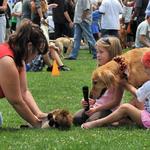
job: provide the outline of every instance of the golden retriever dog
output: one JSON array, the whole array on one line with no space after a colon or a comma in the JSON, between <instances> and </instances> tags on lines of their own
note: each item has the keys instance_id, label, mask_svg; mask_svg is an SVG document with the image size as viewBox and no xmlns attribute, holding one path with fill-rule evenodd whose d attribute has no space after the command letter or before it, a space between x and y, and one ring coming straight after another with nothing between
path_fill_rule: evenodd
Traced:
<instances>
[{"instance_id":1,"label":"golden retriever dog","mask_svg":"<svg viewBox=\"0 0 150 150\"><path fill-rule=\"evenodd\" d=\"M111 61L104 65L99 67L94 71L93 70L92 79L92 87L90 93L91 97L96 98L100 97L105 89L109 88L112 85L116 86L115 85L119 84L120 78L121 80L120 71L120 66L116 61L112 60ZM127 64L127 68L128 80L129 83L136 87L138 87L140 86L150 78L145 72L144 67L141 62L141 58L145 51L150 51L150 48L140 48L138 49L134 49L127 52L121 55L125 60Z\"/></svg>"},{"instance_id":2,"label":"golden retriever dog","mask_svg":"<svg viewBox=\"0 0 150 150\"><path fill-rule=\"evenodd\" d=\"M73 121L72 116L69 112L69 111L61 109L56 109L48 113L48 115L46 119L43 123L42 128L56 128L62 130L66 130L71 128L72 122Z\"/></svg>"},{"instance_id":3,"label":"golden retriever dog","mask_svg":"<svg viewBox=\"0 0 150 150\"><path fill-rule=\"evenodd\" d=\"M64 36L66 37L60 37L55 40L49 40L49 42L51 42L55 43L55 46L58 47L59 51L58 52L59 55L64 58L63 51L65 47L67 49L66 52L67 57L71 52L73 47L74 39L70 37ZM85 44L82 39L80 44L81 46L85 46Z\"/></svg>"},{"instance_id":4,"label":"golden retriever dog","mask_svg":"<svg viewBox=\"0 0 150 150\"><path fill-rule=\"evenodd\" d=\"M71 52L73 45L73 38L67 37L59 37L61 38L57 38L56 40L49 40L49 43L53 43L52 42L54 43L57 48L58 46L58 51L57 51L59 55L63 58L64 58L63 52L64 48L68 48L67 49L66 53L69 54Z\"/></svg>"}]
</instances>

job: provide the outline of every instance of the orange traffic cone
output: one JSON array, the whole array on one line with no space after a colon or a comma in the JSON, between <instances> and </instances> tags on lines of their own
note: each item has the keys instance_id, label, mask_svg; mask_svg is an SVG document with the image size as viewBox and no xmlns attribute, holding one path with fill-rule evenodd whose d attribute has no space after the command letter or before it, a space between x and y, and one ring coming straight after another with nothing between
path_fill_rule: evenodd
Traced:
<instances>
[{"instance_id":1,"label":"orange traffic cone","mask_svg":"<svg viewBox=\"0 0 150 150\"><path fill-rule=\"evenodd\" d=\"M55 59L53 62L52 77L53 76L59 76L60 74L60 72L58 68L58 65Z\"/></svg>"}]
</instances>

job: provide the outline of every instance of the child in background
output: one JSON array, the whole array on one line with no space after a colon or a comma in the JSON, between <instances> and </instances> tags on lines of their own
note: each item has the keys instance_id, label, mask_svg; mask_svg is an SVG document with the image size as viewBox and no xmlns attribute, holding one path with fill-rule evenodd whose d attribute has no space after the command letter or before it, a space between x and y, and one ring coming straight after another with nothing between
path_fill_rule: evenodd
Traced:
<instances>
[{"instance_id":1,"label":"child in background","mask_svg":"<svg viewBox=\"0 0 150 150\"><path fill-rule=\"evenodd\" d=\"M123 3L123 12L122 16L124 21L126 31L127 29L130 24L131 17L133 9L133 6L130 6L129 2L127 1L129 0L124 0ZM134 46L134 40L132 34L134 33L128 33L127 31L127 40L126 38L127 45L126 46L130 48L130 46L131 48L133 44Z\"/></svg>"},{"instance_id":2,"label":"child in background","mask_svg":"<svg viewBox=\"0 0 150 150\"><path fill-rule=\"evenodd\" d=\"M97 4L92 4L93 9L92 16L92 20L91 29L94 37L96 41L100 38L100 28L99 21L101 17L101 14L98 9L101 3Z\"/></svg>"},{"instance_id":3,"label":"child in background","mask_svg":"<svg viewBox=\"0 0 150 150\"><path fill-rule=\"evenodd\" d=\"M138 101L140 102L144 102L144 106L145 106L144 110L140 110L130 104L124 104L120 105L120 107L111 114L104 118L94 121L82 124L82 127L87 129L88 128L92 128L107 125L120 120L126 117L130 117L132 121L133 121L138 125L141 127L148 128L150 128L150 80L144 83L143 86L138 89L137 89L133 86L131 84L127 83L128 82L124 80L120 83L135 96L136 96ZM150 52L146 52L143 56L142 58L142 62L145 68L145 72L150 76Z\"/></svg>"}]
</instances>

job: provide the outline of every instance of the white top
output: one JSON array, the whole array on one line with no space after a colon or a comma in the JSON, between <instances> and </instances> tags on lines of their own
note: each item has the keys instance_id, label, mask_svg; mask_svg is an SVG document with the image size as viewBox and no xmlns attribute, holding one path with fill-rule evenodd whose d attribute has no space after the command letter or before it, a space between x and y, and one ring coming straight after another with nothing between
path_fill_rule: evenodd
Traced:
<instances>
[{"instance_id":1,"label":"white top","mask_svg":"<svg viewBox=\"0 0 150 150\"><path fill-rule=\"evenodd\" d=\"M49 32L52 33L54 32L54 28L55 28L53 19L52 15L49 15L47 18L49 26Z\"/></svg>"},{"instance_id":2,"label":"white top","mask_svg":"<svg viewBox=\"0 0 150 150\"><path fill-rule=\"evenodd\" d=\"M146 111L150 112L150 80L146 82L141 86L143 87L141 87L136 91L136 95L139 102L144 102L145 110L148 110Z\"/></svg>"},{"instance_id":3,"label":"white top","mask_svg":"<svg viewBox=\"0 0 150 150\"><path fill-rule=\"evenodd\" d=\"M79 24L83 21L84 21L88 23L89 24L93 23L92 22L92 8L91 4L92 4L90 0L77 0L76 3L75 10L74 19L74 23L79 23ZM82 17L83 13L85 10L89 10L89 15L87 15L87 17L83 20Z\"/></svg>"},{"instance_id":4,"label":"white top","mask_svg":"<svg viewBox=\"0 0 150 150\"><path fill-rule=\"evenodd\" d=\"M146 35L144 36L148 39L146 40L149 40L150 43L150 25L146 19L145 21L141 22L138 27L136 32L135 47L140 48L140 47L144 47L147 45L144 45L140 40L140 36L142 35Z\"/></svg>"},{"instance_id":5,"label":"white top","mask_svg":"<svg viewBox=\"0 0 150 150\"><path fill-rule=\"evenodd\" d=\"M129 7L125 6L123 8L123 16L125 20L125 23L129 23L131 19L131 15L132 13L133 7Z\"/></svg>"},{"instance_id":6,"label":"white top","mask_svg":"<svg viewBox=\"0 0 150 150\"><path fill-rule=\"evenodd\" d=\"M123 9L119 1L117 0L103 0L101 6L100 5L99 10L102 14L103 13L101 20L101 25L102 29L119 30L120 28L119 14L123 12Z\"/></svg>"},{"instance_id":7,"label":"white top","mask_svg":"<svg viewBox=\"0 0 150 150\"><path fill-rule=\"evenodd\" d=\"M12 11L12 13L22 13L22 1L20 1L16 3ZM17 25L15 26L18 26L20 24L21 20L21 16L16 16L17 20Z\"/></svg>"}]
</instances>

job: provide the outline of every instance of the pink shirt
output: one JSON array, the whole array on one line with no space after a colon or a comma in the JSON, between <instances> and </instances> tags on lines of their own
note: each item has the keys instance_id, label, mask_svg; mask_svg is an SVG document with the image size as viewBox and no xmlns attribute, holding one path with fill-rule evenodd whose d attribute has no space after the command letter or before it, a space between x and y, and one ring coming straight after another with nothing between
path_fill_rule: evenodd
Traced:
<instances>
[{"instance_id":1,"label":"pink shirt","mask_svg":"<svg viewBox=\"0 0 150 150\"><path fill-rule=\"evenodd\" d=\"M98 99L96 99L96 101L94 105L93 106L93 107L97 107L101 105L103 105L107 103L113 99L114 89L114 87L110 87L110 88L106 90L104 94ZM114 109L111 109L113 112L115 108L112 108Z\"/></svg>"}]
</instances>

